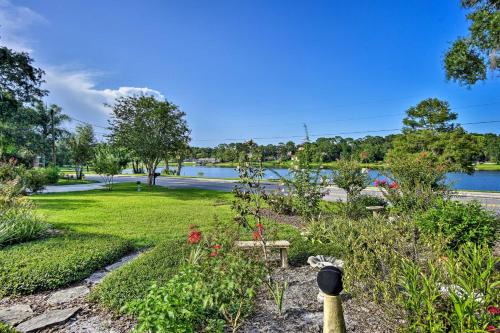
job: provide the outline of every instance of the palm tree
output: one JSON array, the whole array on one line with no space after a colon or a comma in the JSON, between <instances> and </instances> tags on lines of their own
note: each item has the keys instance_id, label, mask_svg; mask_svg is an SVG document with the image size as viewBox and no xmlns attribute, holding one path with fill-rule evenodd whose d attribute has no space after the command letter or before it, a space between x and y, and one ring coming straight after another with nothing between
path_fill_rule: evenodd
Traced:
<instances>
[{"instance_id":1,"label":"palm tree","mask_svg":"<svg viewBox=\"0 0 500 333\"><path fill-rule=\"evenodd\" d=\"M67 121L72 120L69 116L63 113L60 106L53 104L49 107L41 102L35 103L36 122L41 141L41 147L45 157L50 149L52 165L56 165L56 141L62 137L69 135L68 131L62 127L62 124Z\"/></svg>"}]
</instances>

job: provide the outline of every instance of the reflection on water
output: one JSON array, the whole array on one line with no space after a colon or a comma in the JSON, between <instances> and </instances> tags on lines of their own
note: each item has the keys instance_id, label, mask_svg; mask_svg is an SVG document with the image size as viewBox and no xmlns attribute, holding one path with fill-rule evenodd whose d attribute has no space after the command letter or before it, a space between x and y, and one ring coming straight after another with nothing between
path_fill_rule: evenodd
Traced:
<instances>
[{"instance_id":1,"label":"reflection on water","mask_svg":"<svg viewBox=\"0 0 500 333\"><path fill-rule=\"evenodd\" d=\"M469 175L462 173L449 173L447 176L447 180L453 188L458 189L472 190L493 191L500 191L500 172L494 171L476 171L473 175ZM238 173L234 168L224 167L194 166L184 166L181 170L181 176L201 177L212 178L238 178ZM273 179L277 178L275 172L284 177L288 176L288 169L278 168L272 170L265 170L265 179ZM373 179L380 177L379 173L375 170L370 170L369 173ZM331 170L322 170L322 174L327 175L331 175ZM127 169L122 173L131 173L133 170ZM162 167L157 169L157 172L161 172L165 169Z\"/></svg>"}]
</instances>

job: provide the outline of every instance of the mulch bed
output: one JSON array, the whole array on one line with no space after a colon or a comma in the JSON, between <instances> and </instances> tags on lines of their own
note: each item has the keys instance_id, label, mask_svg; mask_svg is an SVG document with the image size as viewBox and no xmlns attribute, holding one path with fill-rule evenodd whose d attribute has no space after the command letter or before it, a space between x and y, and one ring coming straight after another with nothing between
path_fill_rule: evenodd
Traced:
<instances>
[{"instance_id":1,"label":"mulch bed","mask_svg":"<svg viewBox=\"0 0 500 333\"><path fill-rule=\"evenodd\" d=\"M303 220L300 216L292 215L286 215L277 213L268 208L263 208L261 211L264 218L276 221L277 222L283 224L287 224L295 227L299 229L301 229L305 227Z\"/></svg>"},{"instance_id":2,"label":"mulch bed","mask_svg":"<svg viewBox=\"0 0 500 333\"><path fill-rule=\"evenodd\" d=\"M273 275L274 280L289 280L289 286L285 294L284 307L284 314L279 317L274 302L266 289L261 290L258 296L256 310L254 314L246 320L239 332L250 333L295 332L305 333L322 332L322 323L323 319L322 304L317 300L318 288L316 282L317 269L309 266L304 266L285 269L276 269ZM382 309L373 303L362 303L346 294L342 294L343 307L345 320L348 332L395 332L396 328L388 322Z\"/></svg>"}]
</instances>

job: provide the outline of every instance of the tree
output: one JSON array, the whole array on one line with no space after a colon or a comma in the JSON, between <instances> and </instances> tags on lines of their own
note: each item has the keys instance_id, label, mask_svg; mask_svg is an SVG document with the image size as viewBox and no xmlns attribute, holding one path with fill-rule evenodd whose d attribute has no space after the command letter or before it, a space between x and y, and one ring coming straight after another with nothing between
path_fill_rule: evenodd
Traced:
<instances>
[{"instance_id":1,"label":"tree","mask_svg":"<svg viewBox=\"0 0 500 333\"><path fill-rule=\"evenodd\" d=\"M41 151L47 159L50 150L51 161L52 165L57 165L56 154L56 141L65 136L69 135L68 131L61 127L63 123L72 119L67 115L62 112L62 108L54 104L50 105L50 107L41 102L36 102L34 110L36 117L36 125L41 138Z\"/></svg>"},{"instance_id":2,"label":"tree","mask_svg":"<svg viewBox=\"0 0 500 333\"><path fill-rule=\"evenodd\" d=\"M82 179L83 175L83 166L87 164L93 157L93 149L95 144L95 140L93 128L90 124L84 124L82 125L78 125L74 134L70 137L68 141L70 148L72 152L72 158L75 165L75 171L77 179Z\"/></svg>"},{"instance_id":3,"label":"tree","mask_svg":"<svg viewBox=\"0 0 500 333\"><path fill-rule=\"evenodd\" d=\"M126 165L128 160L124 151L112 146L108 144L101 144L96 147L94 156L93 165L95 172L101 176L104 180L110 192L112 189L114 176L121 173L121 172Z\"/></svg>"},{"instance_id":4,"label":"tree","mask_svg":"<svg viewBox=\"0 0 500 333\"><path fill-rule=\"evenodd\" d=\"M417 106L411 107L406 111L407 115L403 120L404 127L403 130L420 130L443 131L448 131L453 129L455 125L450 122L457 119L457 114L451 111L448 102L440 100L436 98L428 98L428 99L421 101Z\"/></svg>"},{"instance_id":5,"label":"tree","mask_svg":"<svg viewBox=\"0 0 500 333\"><path fill-rule=\"evenodd\" d=\"M445 167L447 171L463 171L469 173L474 173L474 163L480 159L483 147L483 140L466 132L463 128L450 122L458 116L450 111L448 103L437 99L427 99L418 104L416 107L412 107L407 110L407 116L403 121L404 126L403 134L395 137L392 143L392 148L387 154L386 159L404 158L407 155L412 155L423 152L430 153L442 167Z\"/></svg>"},{"instance_id":6,"label":"tree","mask_svg":"<svg viewBox=\"0 0 500 333\"><path fill-rule=\"evenodd\" d=\"M44 70L32 66L33 60L28 53L22 52L16 52L6 47L0 47L0 90L3 94L8 94L16 100L23 103L28 102L30 103L38 100L47 94L46 90L41 89L41 84L45 81L43 80Z\"/></svg>"},{"instance_id":7,"label":"tree","mask_svg":"<svg viewBox=\"0 0 500 333\"><path fill-rule=\"evenodd\" d=\"M342 158L338 163L338 166L337 170L334 170L332 180L334 184L345 191L347 195L347 203L350 204L354 201L369 184L370 180L368 173L364 171L359 162L353 159Z\"/></svg>"},{"instance_id":8,"label":"tree","mask_svg":"<svg viewBox=\"0 0 500 333\"><path fill-rule=\"evenodd\" d=\"M462 8L471 10L467 16L470 23L468 36L459 38L452 45L445 55L444 64L447 79L455 81L463 85L472 86L478 81L483 81L487 79L488 68L493 75L498 74L499 66L499 58L498 51L500 47L500 2L497 0L462 0Z\"/></svg>"},{"instance_id":9,"label":"tree","mask_svg":"<svg viewBox=\"0 0 500 333\"><path fill-rule=\"evenodd\" d=\"M148 175L148 185L154 184L156 169L159 163L165 156L169 156L173 153L180 142L188 142L190 132L184 119L185 113L181 111L177 106L167 101L161 101L157 100L152 96L143 96L119 97L112 107L112 118L110 121L111 137L114 143L126 148L142 160L145 165Z\"/></svg>"}]
</instances>

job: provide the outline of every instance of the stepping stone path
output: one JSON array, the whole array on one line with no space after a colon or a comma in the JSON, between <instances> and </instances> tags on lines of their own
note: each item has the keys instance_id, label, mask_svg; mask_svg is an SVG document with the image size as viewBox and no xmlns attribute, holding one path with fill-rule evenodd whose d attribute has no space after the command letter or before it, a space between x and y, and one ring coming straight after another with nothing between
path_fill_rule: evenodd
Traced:
<instances>
[{"instance_id":1,"label":"stepping stone path","mask_svg":"<svg viewBox=\"0 0 500 333\"><path fill-rule=\"evenodd\" d=\"M84 284L56 291L49 294L42 303L46 303L44 307L39 301L30 302L39 305L38 307L46 310L37 316L29 304L15 304L3 307L0 307L0 321L4 322L15 327L16 330L22 333L35 332L51 326L64 323L73 316L81 309L82 299L90 292L90 288L100 282L106 275L134 259L141 253L137 252L122 258L118 261L93 274L88 278L84 280ZM78 316L69 324L71 332L98 332L99 318L95 317L87 318ZM61 329L66 333L66 328Z\"/></svg>"},{"instance_id":2,"label":"stepping stone path","mask_svg":"<svg viewBox=\"0 0 500 333\"><path fill-rule=\"evenodd\" d=\"M0 309L0 321L4 322L10 325L16 325L20 323L33 315L33 311L29 305L21 304L16 304L6 308Z\"/></svg>"},{"instance_id":3,"label":"stepping stone path","mask_svg":"<svg viewBox=\"0 0 500 333\"><path fill-rule=\"evenodd\" d=\"M70 302L78 298L82 297L86 295L90 292L89 288L85 286L78 286L76 287L70 288L58 291L53 294L48 298L47 303L51 305L66 303Z\"/></svg>"},{"instance_id":4,"label":"stepping stone path","mask_svg":"<svg viewBox=\"0 0 500 333\"><path fill-rule=\"evenodd\" d=\"M22 323L16 327L16 330L23 333L33 332L52 325L64 322L74 315L81 307L71 307L71 308L59 310L50 310L42 314Z\"/></svg>"}]
</instances>

